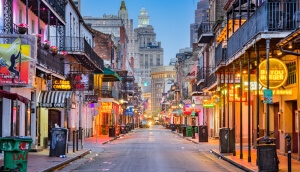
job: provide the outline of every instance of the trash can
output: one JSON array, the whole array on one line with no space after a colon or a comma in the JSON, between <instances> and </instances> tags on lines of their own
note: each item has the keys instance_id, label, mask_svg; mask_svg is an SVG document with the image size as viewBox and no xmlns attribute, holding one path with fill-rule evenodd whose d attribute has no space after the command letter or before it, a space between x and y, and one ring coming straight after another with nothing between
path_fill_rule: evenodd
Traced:
<instances>
[{"instance_id":1,"label":"trash can","mask_svg":"<svg viewBox=\"0 0 300 172\"><path fill-rule=\"evenodd\" d=\"M194 132L197 133L198 133L198 126L194 126Z\"/></svg>"},{"instance_id":2,"label":"trash can","mask_svg":"<svg viewBox=\"0 0 300 172\"><path fill-rule=\"evenodd\" d=\"M60 157L62 155L66 155L67 139L68 141L67 135L68 137L68 130L64 128L52 128L51 133L51 140L50 144L49 157Z\"/></svg>"},{"instance_id":3,"label":"trash can","mask_svg":"<svg viewBox=\"0 0 300 172\"><path fill-rule=\"evenodd\" d=\"M186 137L192 137L192 127L191 126L187 126L186 129Z\"/></svg>"},{"instance_id":4,"label":"trash can","mask_svg":"<svg viewBox=\"0 0 300 172\"><path fill-rule=\"evenodd\" d=\"M121 129L121 134L126 134L126 126L127 125L121 124L120 131Z\"/></svg>"},{"instance_id":5,"label":"trash can","mask_svg":"<svg viewBox=\"0 0 300 172\"><path fill-rule=\"evenodd\" d=\"M219 133L219 147L220 153L233 153L234 144L233 140L234 142L234 134L232 129L226 128L220 128Z\"/></svg>"},{"instance_id":6,"label":"trash can","mask_svg":"<svg viewBox=\"0 0 300 172\"><path fill-rule=\"evenodd\" d=\"M176 129L176 128L175 124L171 124L170 127L171 127L171 131L175 131Z\"/></svg>"},{"instance_id":7,"label":"trash can","mask_svg":"<svg viewBox=\"0 0 300 172\"><path fill-rule=\"evenodd\" d=\"M183 137L186 137L186 125L183 125L181 126Z\"/></svg>"},{"instance_id":8,"label":"trash can","mask_svg":"<svg viewBox=\"0 0 300 172\"><path fill-rule=\"evenodd\" d=\"M115 137L115 131L116 131L114 126L109 126L109 137Z\"/></svg>"},{"instance_id":9,"label":"trash can","mask_svg":"<svg viewBox=\"0 0 300 172\"><path fill-rule=\"evenodd\" d=\"M106 126L107 125L101 125L101 131L102 135L107 135Z\"/></svg>"},{"instance_id":10,"label":"trash can","mask_svg":"<svg viewBox=\"0 0 300 172\"><path fill-rule=\"evenodd\" d=\"M267 136L265 136L257 139L258 143L257 148L257 158L256 162L259 170L260 171L277 172L279 168L278 169L279 160L277 156L276 146L275 142L276 140L275 138L271 138Z\"/></svg>"},{"instance_id":11,"label":"trash can","mask_svg":"<svg viewBox=\"0 0 300 172\"><path fill-rule=\"evenodd\" d=\"M1 137L0 140L0 147L1 151L4 151L4 167L1 167L1 171L16 171L25 172L27 171L28 153L30 151L32 140L33 139L27 136L17 136L15 137Z\"/></svg>"},{"instance_id":12,"label":"trash can","mask_svg":"<svg viewBox=\"0 0 300 172\"><path fill-rule=\"evenodd\" d=\"M208 127L205 125L200 125L198 131L199 138L198 136L199 139L199 142L208 142Z\"/></svg>"}]
</instances>

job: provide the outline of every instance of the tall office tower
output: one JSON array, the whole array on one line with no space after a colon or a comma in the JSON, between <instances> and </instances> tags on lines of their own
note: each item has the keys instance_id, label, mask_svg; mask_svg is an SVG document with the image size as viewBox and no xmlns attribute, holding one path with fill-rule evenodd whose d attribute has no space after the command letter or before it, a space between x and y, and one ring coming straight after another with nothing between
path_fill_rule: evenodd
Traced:
<instances>
[{"instance_id":1,"label":"tall office tower","mask_svg":"<svg viewBox=\"0 0 300 172\"><path fill-rule=\"evenodd\" d=\"M75 4L79 11L81 11L81 0L73 0L74 4Z\"/></svg>"},{"instance_id":2,"label":"tall office tower","mask_svg":"<svg viewBox=\"0 0 300 172\"><path fill-rule=\"evenodd\" d=\"M209 21L209 7L208 0L200 0L197 4L197 9L195 11L195 19L194 23L190 24L190 47L193 47L193 43L196 43L198 38L198 29L201 23L201 22L205 22Z\"/></svg>"},{"instance_id":3,"label":"tall office tower","mask_svg":"<svg viewBox=\"0 0 300 172\"><path fill-rule=\"evenodd\" d=\"M136 46L135 53L134 66L135 74L135 78L137 78L138 82L142 87L143 91L151 91L150 87L151 85L151 69L152 67L163 66L163 49L161 46L161 42L157 42L156 39L156 32L155 34L154 29L149 23L149 18L148 11L143 7L140 11L140 13L138 17L138 28L134 28L135 40L135 48Z\"/></svg>"}]
</instances>

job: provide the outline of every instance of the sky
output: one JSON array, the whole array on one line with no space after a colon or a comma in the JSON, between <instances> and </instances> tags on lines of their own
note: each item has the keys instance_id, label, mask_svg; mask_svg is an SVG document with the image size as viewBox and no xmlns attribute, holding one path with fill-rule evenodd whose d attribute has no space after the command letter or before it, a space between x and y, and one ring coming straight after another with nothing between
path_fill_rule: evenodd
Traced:
<instances>
[{"instance_id":1,"label":"sky","mask_svg":"<svg viewBox=\"0 0 300 172\"><path fill-rule=\"evenodd\" d=\"M156 41L161 43L161 45L164 50L164 65L168 65L171 58L175 58L180 49L190 47L190 24L194 23L194 18L198 0L125 0L126 7L128 12L128 18L133 20L134 28L137 28L138 20L138 16L142 7L143 7L147 10L150 17L149 23L154 27L154 31L156 34ZM110 15L110 14L117 15L121 4L121 0L81 0L81 16L103 17L103 14Z\"/></svg>"}]
</instances>

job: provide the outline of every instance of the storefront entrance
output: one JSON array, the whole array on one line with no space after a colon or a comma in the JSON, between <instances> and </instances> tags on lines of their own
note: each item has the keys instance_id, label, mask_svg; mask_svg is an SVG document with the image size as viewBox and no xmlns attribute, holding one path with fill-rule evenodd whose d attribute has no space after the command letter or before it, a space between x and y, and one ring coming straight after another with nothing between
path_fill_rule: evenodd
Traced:
<instances>
[{"instance_id":1,"label":"storefront entrance","mask_svg":"<svg viewBox=\"0 0 300 172\"><path fill-rule=\"evenodd\" d=\"M50 141L51 139L51 129L54 128L55 128L55 124L57 124L60 128L61 126L61 112L57 110L50 109L48 112L48 137Z\"/></svg>"}]
</instances>

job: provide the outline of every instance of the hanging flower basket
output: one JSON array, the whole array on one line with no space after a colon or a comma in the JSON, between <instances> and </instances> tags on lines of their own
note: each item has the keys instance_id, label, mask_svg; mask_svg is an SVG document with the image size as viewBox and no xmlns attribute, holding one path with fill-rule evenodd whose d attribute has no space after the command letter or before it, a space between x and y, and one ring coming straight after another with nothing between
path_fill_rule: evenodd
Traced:
<instances>
[{"instance_id":1,"label":"hanging flower basket","mask_svg":"<svg viewBox=\"0 0 300 172\"><path fill-rule=\"evenodd\" d=\"M46 50L49 50L50 46L50 42L48 40L44 40L43 44L43 48Z\"/></svg>"},{"instance_id":2,"label":"hanging flower basket","mask_svg":"<svg viewBox=\"0 0 300 172\"><path fill-rule=\"evenodd\" d=\"M38 44L41 40L42 35L40 34L36 34L37 38L37 39Z\"/></svg>"},{"instance_id":3,"label":"hanging flower basket","mask_svg":"<svg viewBox=\"0 0 300 172\"><path fill-rule=\"evenodd\" d=\"M53 56L54 56L58 54L58 48L55 46L50 46L50 51L52 55Z\"/></svg>"},{"instance_id":4,"label":"hanging flower basket","mask_svg":"<svg viewBox=\"0 0 300 172\"><path fill-rule=\"evenodd\" d=\"M28 25L24 23L20 23L18 26L18 33L21 34L25 34L26 33L28 29Z\"/></svg>"},{"instance_id":5,"label":"hanging flower basket","mask_svg":"<svg viewBox=\"0 0 300 172\"><path fill-rule=\"evenodd\" d=\"M59 52L60 56L60 60L64 60L67 55L67 52L65 51L61 51Z\"/></svg>"}]
</instances>

